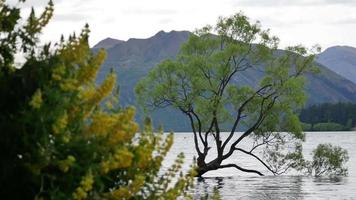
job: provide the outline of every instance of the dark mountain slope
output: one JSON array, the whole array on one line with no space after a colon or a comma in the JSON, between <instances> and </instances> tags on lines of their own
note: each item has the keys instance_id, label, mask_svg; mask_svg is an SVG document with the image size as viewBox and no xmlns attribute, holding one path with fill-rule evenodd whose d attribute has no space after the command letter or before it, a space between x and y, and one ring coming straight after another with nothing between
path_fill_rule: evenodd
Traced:
<instances>
[{"instance_id":1,"label":"dark mountain slope","mask_svg":"<svg viewBox=\"0 0 356 200\"><path fill-rule=\"evenodd\" d=\"M335 46L327 49L319 55L317 61L338 74L356 83L356 48L351 47L347 46Z\"/></svg>"},{"instance_id":2,"label":"dark mountain slope","mask_svg":"<svg viewBox=\"0 0 356 200\"><path fill-rule=\"evenodd\" d=\"M93 48L93 49L97 49L101 48L108 49L118 44L125 42L125 41L115 39L111 38L107 38L103 40L96 44Z\"/></svg>"},{"instance_id":3,"label":"dark mountain slope","mask_svg":"<svg viewBox=\"0 0 356 200\"><path fill-rule=\"evenodd\" d=\"M170 58L175 58L182 43L186 41L190 33L186 31L172 31L168 33L161 31L152 37L145 39L131 39L125 42L118 43L107 49L108 56L98 76L98 82L102 81L106 74L113 68L118 74L120 89L120 101L122 105L135 105L134 91L134 87L139 80L148 73L150 69L165 59ZM321 73L316 75L309 75L306 90L309 96L308 104L327 102L337 102L341 101L348 102L356 102L356 84L353 83L321 65L319 65ZM178 112L174 112L169 109L163 109L155 112L153 115L154 122L165 125L165 130L186 131L190 131L188 121ZM243 73L234 81L241 84L257 85L263 74L260 70L251 69ZM98 50L95 47L93 51Z\"/></svg>"}]
</instances>

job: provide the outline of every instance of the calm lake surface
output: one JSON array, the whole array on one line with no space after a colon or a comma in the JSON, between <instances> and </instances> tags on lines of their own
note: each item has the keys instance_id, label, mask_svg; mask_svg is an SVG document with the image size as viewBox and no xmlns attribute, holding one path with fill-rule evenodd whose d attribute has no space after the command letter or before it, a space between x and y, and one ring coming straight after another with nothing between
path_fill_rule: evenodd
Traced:
<instances>
[{"instance_id":1,"label":"calm lake surface","mask_svg":"<svg viewBox=\"0 0 356 200\"><path fill-rule=\"evenodd\" d=\"M264 169L258 162L243 155L237 153L230 158L229 163L235 163L241 166L262 171L267 176L261 177L257 175L244 173L232 168L209 172L200 180L196 180L195 188L192 190L192 194L196 199L208 193L211 194L215 186L219 191L223 199L269 199L273 200L280 199L306 199L310 200L325 199L356 199L356 132L308 132L306 135L306 141L303 145L305 158L311 158L311 152L319 143L329 143L341 146L347 150L350 158L347 165L350 174L346 177L330 178L316 178L294 174L290 174L274 176ZM195 152L192 133L176 133L174 144L164 163L164 169L170 166L178 153L183 152L186 157L186 161L184 169L188 169L196 153ZM247 142L241 146L247 145L249 141L245 141ZM241 134L237 133L237 136Z\"/></svg>"}]
</instances>

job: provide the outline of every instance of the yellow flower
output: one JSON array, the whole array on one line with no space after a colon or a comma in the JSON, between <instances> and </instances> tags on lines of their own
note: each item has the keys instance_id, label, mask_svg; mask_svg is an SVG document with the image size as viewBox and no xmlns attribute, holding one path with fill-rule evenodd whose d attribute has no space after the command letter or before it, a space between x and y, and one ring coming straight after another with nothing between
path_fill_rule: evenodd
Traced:
<instances>
[{"instance_id":1,"label":"yellow flower","mask_svg":"<svg viewBox=\"0 0 356 200\"><path fill-rule=\"evenodd\" d=\"M127 168L131 166L134 155L130 151L125 148L123 149L116 150L115 154L114 155L114 160L112 160L110 168L113 169L118 169Z\"/></svg>"},{"instance_id":2,"label":"yellow flower","mask_svg":"<svg viewBox=\"0 0 356 200\"><path fill-rule=\"evenodd\" d=\"M60 82L60 88L64 91L73 91L77 89L78 87L78 80L74 79L68 79L64 80L61 84Z\"/></svg>"},{"instance_id":3,"label":"yellow flower","mask_svg":"<svg viewBox=\"0 0 356 200\"><path fill-rule=\"evenodd\" d=\"M114 73L110 73L104 81L99 87L96 92L96 95L94 100L96 103L100 102L103 98L107 97L112 91L114 87L116 80L116 75Z\"/></svg>"},{"instance_id":4,"label":"yellow flower","mask_svg":"<svg viewBox=\"0 0 356 200\"><path fill-rule=\"evenodd\" d=\"M68 123L68 116L66 112L63 115L57 119L56 122L52 125L52 129L54 133L55 134L59 134L65 127L66 129L66 127Z\"/></svg>"},{"instance_id":5,"label":"yellow flower","mask_svg":"<svg viewBox=\"0 0 356 200\"><path fill-rule=\"evenodd\" d=\"M32 97L32 98L29 104L33 109L39 109L41 106L43 100L42 99L42 94L40 89L37 89L33 96Z\"/></svg>"},{"instance_id":6,"label":"yellow flower","mask_svg":"<svg viewBox=\"0 0 356 200\"><path fill-rule=\"evenodd\" d=\"M71 139L71 136L67 133L65 134L63 134L62 139L64 143L68 143Z\"/></svg>"},{"instance_id":7,"label":"yellow flower","mask_svg":"<svg viewBox=\"0 0 356 200\"><path fill-rule=\"evenodd\" d=\"M66 163L62 162L64 163L60 163L59 167L61 171L65 173L68 172L69 168L69 167Z\"/></svg>"},{"instance_id":8,"label":"yellow flower","mask_svg":"<svg viewBox=\"0 0 356 200\"><path fill-rule=\"evenodd\" d=\"M61 80L63 75L64 75L65 71L65 67L66 66L62 65L58 67L57 67L53 70L52 77L53 80L57 81Z\"/></svg>"},{"instance_id":9,"label":"yellow flower","mask_svg":"<svg viewBox=\"0 0 356 200\"><path fill-rule=\"evenodd\" d=\"M132 193L136 193L140 191L141 187L143 186L145 181L145 177L142 175L139 175L135 176L135 179L130 186Z\"/></svg>"},{"instance_id":10,"label":"yellow flower","mask_svg":"<svg viewBox=\"0 0 356 200\"><path fill-rule=\"evenodd\" d=\"M129 189L125 187L120 187L122 188L119 188L113 191L112 194L113 199L129 199L131 197Z\"/></svg>"},{"instance_id":11,"label":"yellow flower","mask_svg":"<svg viewBox=\"0 0 356 200\"><path fill-rule=\"evenodd\" d=\"M92 122L90 126L88 131L89 135L95 134L96 135L101 136L105 136L108 134L109 130L113 125L115 123L115 119L114 116L111 115L103 112L96 112L93 116Z\"/></svg>"},{"instance_id":12,"label":"yellow flower","mask_svg":"<svg viewBox=\"0 0 356 200\"><path fill-rule=\"evenodd\" d=\"M129 137L129 133L128 133L124 131L119 129L115 129L113 132L109 141L111 145L113 145L123 142L127 141L127 140L132 137Z\"/></svg>"},{"instance_id":13,"label":"yellow flower","mask_svg":"<svg viewBox=\"0 0 356 200\"><path fill-rule=\"evenodd\" d=\"M80 183L80 186L76 188L76 189L72 196L73 196L73 199L82 200L82 199L86 199L88 195L87 192L88 192L93 189L94 178L90 171L88 174L83 177Z\"/></svg>"},{"instance_id":14,"label":"yellow flower","mask_svg":"<svg viewBox=\"0 0 356 200\"><path fill-rule=\"evenodd\" d=\"M60 170L64 172L65 174L69 169L72 165L73 165L76 160L74 156L70 155L64 160L60 161L59 162L59 166Z\"/></svg>"},{"instance_id":15,"label":"yellow flower","mask_svg":"<svg viewBox=\"0 0 356 200\"><path fill-rule=\"evenodd\" d=\"M111 199L131 199L136 193L140 191L143 185L144 185L145 177L141 175L137 175L131 183L127 186L118 188L111 192Z\"/></svg>"},{"instance_id":16,"label":"yellow flower","mask_svg":"<svg viewBox=\"0 0 356 200\"><path fill-rule=\"evenodd\" d=\"M76 160L74 156L70 155L67 157L67 160L71 162L72 163L74 163Z\"/></svg>"},{"instance_id":17,"label":"yellow flower","mask_svg":"<svg viewBox=\"0 0 356 200\"><path fill-rule=\"evenodd\" d=\"M84 100L90 100L94 98L96 93L95 88L96 87L90 86L82 88L81 87L80 97Z\"/></svg>"},{"instance_id":18,"label":"yellow flower","mask_svg":"<svg viewBox=\"0 0 356 200\"><path fill-rule=\"evenodd\" d=\"M88 191L92 190L92 186L94 182L93 175L91 173L87 174L82 180L81 183L80 183L82 187L85 190L83 191Z\"/></svg>"},{"instance_id":19,"label":"yellow flower","mask_svg":"<svg viewBox=\"0 0 356 200\"><path fill-rule=\"evenodd\" d=\"M73 196L73 199L80 200L85 199L87 198L87 194L84 190L83 188L79 187L78 187L75 192L74 192L72 196Z\"/></svg>"},{"instance_id":20,"label":"yellow flower","mask_svg":"<svg viewBox=\"0 0 356 200\"><path fill-rule=\"evenodd\" d=\"M133 120L134 118L135 112L135 108L133 107L128 107L126 111L128 119Z\"/></svg>"},{"instance_id":21,"label":"yellow flower","mask_svg":"<svg viewBox=\"0 0 356 200\"><path fill-rule=\"evenodd\" d=\"M112 110L114 107L112 103L108 101L108 102L105 103L105 107L108 109Z\"/></svg>"},{"instance_id":22,"label":"yellow flower","mask_svg":"<svg viewBox=\"0 0 356 200\"><path fill-rule=\"evenodd\" d=\"M104 60L105 60L106 54L104 50L99 50L99 51L94 59L90 60L91 62L86 65L81 67L79 73L79 75L78 79L79 79L81 83L85 84L89 83L94 80L101 65Z\"/></svg>"},{"instance_id":23,"label":"yellow flower","mask_svg":"<svg viewBox=\"0 0 356 200\"><path fill-rule=\"evenodd\" d=\"M108 173L110 170L110 163L107 161L103 161L101 164L101 173L104 174Z\"/></svg>"},{"instance_id":24,"label":"yellow flower","mask_svg":"<svg viewBox=\"0 0 356 200\"><path fill-rule=\"evenodd\" d=\"M143 148L139 147L137 151L137 152L139 159L137 164L140 169L143 169L147 167L151 161L152 159L152 154L151 150L146 150Z\"/></svg>"}]
</instances>

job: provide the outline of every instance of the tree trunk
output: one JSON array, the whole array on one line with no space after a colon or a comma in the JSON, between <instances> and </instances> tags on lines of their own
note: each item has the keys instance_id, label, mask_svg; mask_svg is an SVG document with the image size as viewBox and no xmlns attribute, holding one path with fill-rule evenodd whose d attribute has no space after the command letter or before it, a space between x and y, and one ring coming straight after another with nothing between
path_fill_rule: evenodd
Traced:
<instances>
[{"instance_id":1,"label":"tree trunk","mask_svg":"<svg viewBox=\"0 0 356 200\"><path fill-rule=\"evenodd\" d=\"M220 166L222 162L222 160L218 158L206 164L204 160L200 160L202 159L202 157L198 157L197 168L197 177L200 177L207 172L210 171L219 169Z\"/></svg>"}]
</instances>

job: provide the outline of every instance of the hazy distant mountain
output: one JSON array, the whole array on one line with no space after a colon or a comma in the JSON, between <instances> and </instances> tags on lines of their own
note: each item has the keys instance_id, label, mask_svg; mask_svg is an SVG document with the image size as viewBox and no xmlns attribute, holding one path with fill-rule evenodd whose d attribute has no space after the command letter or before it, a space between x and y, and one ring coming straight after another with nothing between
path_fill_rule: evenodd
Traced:
<instances>
[{"instance_id":1,"label":"hazy distant mountain","mask_svg":"<svg viewBox=\"0 0 356 200\"><path fill-rule=\"evenodd\" d=\"M133 89L138 80L147 74L149 70L161 61L168 58L174 58L178 52L181 44L186 41L190 33L186 31L176 32L178 31L172 31L168 33L161 31L155 35L146 39L129 39L128 41L117 44L112 47L107 49L107 58L99 74L98 78L99 83L112 68L118 73L118 77L121 90L121 99L123 104L125 105L134 103Z\"/></svg>"},{"instance_id":2,"label":"hazy distant mountain","mask_svg":"<svg viewBox=\"0 0 356 200\"><path fill-rule=\"evenodd\" d=\"M121 41L116 44L115 42L120 40L113 40L115 44L112 45L104 45L107 51L107 58L98 76L98 82L102 81L106 74L113 68L118 73L118 80L120 87L120 101L122 105L135 105L134 88L137 82L148 73L150 69L163 60L169 58L175 58L182 43L186 41L190 33L186 31L176 31L166 32L160 31L155 35L146 39L130 39L125 42ZM320 66L321 73L317 75L308 75L308 83L306 89L309 96L308 104L327 102L334 102L343 101L356 102L356 84L353 83L321 65ZM156 124L165 124L165 130L172 129L176 131L189 131L189 125L185 118L178 112L173 112L169 109L159 110L153 114L153 118ZM260 71L256 70L248 70L242 74L239 78L234 81L240 84L256 85L264 74ZM92 48L95 52L100 46L100 42Z\"/></svg>"},{"instance_id":3,"label":"hazy distant mountain","mask_svg":"<svg viewBox=\"0 0 356 200\"><path fill-rule=\"evenodd\" d=\"M92 48L97 49L101 48L108 49L116 45L124 42L124 41L111 38L107 38L103 40L96 44L96 45Z\"/></svg>"},{"instance_id":4,"label":"hazy distant mountain","mask_svg":"<svg viewBox=\"0 0 356 200\"><path fill-rule=\"evenodd\" d=\"M351 47L347 46L335 46L327 49L319 55L317 61L327 67L331 70L348 79L356 83L356 48Z\"/></svg>"}]
</instances>

